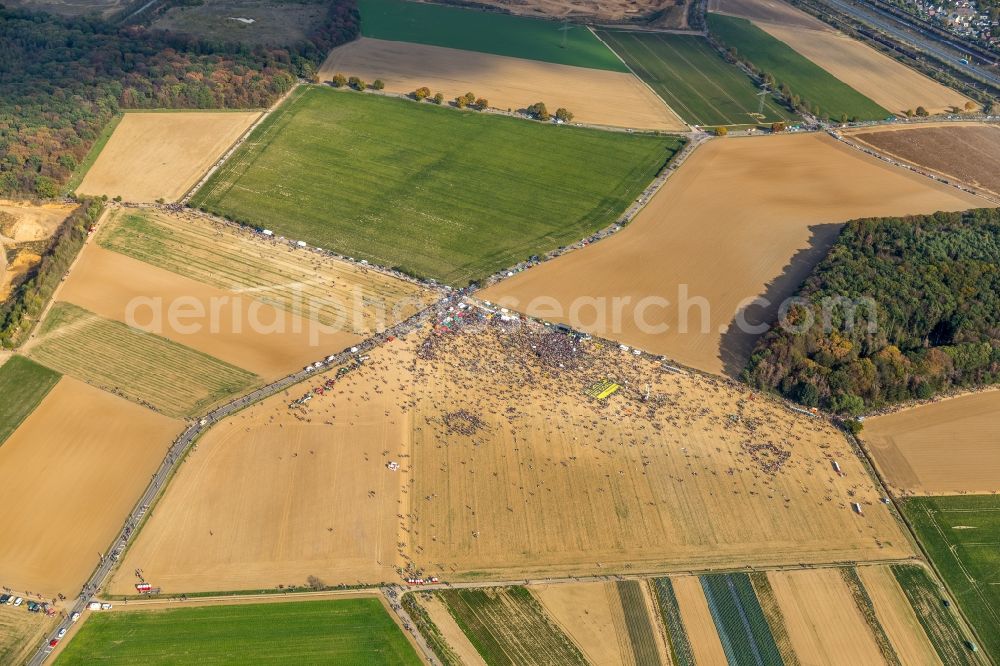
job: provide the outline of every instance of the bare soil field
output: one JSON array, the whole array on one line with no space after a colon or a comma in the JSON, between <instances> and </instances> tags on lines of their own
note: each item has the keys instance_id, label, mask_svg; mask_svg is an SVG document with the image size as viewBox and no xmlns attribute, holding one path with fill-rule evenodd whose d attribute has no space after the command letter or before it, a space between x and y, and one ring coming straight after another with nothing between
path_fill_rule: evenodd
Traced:
<instances>
[{"instance_id":1,"label":"bare soil field","mask_svg":"<svg viewBox=\"0 0 1000 666\"><path fill-rule=\"evenodd\" d=\"M65 376L0 449L0 466L6 477L0 488L0 502L5 509L0 516L0 571L4 572L1 583L27 598L52 600L59 592L72 599L97 563L98 553L106 553L124 518L142 492L169 445L184 427L182 422L172 420Z\"/></svg>"},{"instance_id":2,"label":"bare soil field","mask_svg":"<svg viewBox=\"0 0 1000 666\"><path fill-rule=\"evenodd\" d=\"M924 631L913 609L889 568L882 566L866 566L857 568L857 572L874 605L877 618L889 637L891 643L902 663L907 665L938 666L942 663Z\"/></svg>"},{"instance_id":3,"label":"bare soil field","mask_svg":"<svg viewBox=\"0 0 1000 666\"><path fill-rule=\"evenodd\" d=\"M653 23L666 27L686 28L686 2L682 0L599 0L595 1L579 0L476 0L475 5L491 5L514 14L547 18L569 18L616 22L640 19L662 11L665 15Z\"/></svg>"},{"instance_id":4,"label":"bare soil field","mask_svg":"<svg viewBox=\"0 0 1000 666\"><path fill-rule=\"evenodd\" d=\"M939 401L867 419L861 436L886 480L897 493L927 495L970 493L992 493L1000 491L1000 417L1000 390L992 390Z\"/></svg>"},{"instance_id":5,"label":"bare soil field","mask_svg":"<svg viewBox=\"0 0 1000 666\"><path fill-rule=\"evenodd\" d=\"M35 648L42 640L45 635L54 628L57 619L40 613L30 613L23 607L0 606L0 663L15 665L25 663Z\"/></svg>"},{"instance_id":6,"label":"bare soil field","mask_svg":"<svg viewBox=\"0 0 1000 666\"><path fill-rule=\"evenodd\" d=\"M885 663L871 632L838 570L826 569L767 572L777 599L795 652L804 665L864 664L872 665Z\"/></svg>"},{"instance_id":7,"label":"bare soil field","mask_svg":"<svg viewBox=\"0 0 1000 666\"><path fill-rule=\"evenodd\" d=\"M256 300L253 295L213 287L103 248L91 242L85 249L59 294L59 300L75 304L105 318L133 325L140 330L156 334L254 373L265 379L275 379L300 369L305 365L348 347L362 338L352 333L313 326L309 320Z\"/></svg>"},{"instance_id":8,"label":"bare soil field","mask_svg":"<svg viewBox=\"0 0 1000 666\"><path fill-rule=\"evenodd\" d=\"M85 176L76 192L82 194L120 196L127 202L149 203L161 199L170 202L181 198L259 116L259 112L132 112L126 113L99 156Z\"/></svg>"},{"instance_id":9,"label":"bare soil field","mask_svg":"<svg viewBox=\"0 0 1000 666\"><path fill-rule=\"evenodd\" d=\"M547 346L572 344L564 335L506 329L507 324L492 322L480 329L432 337L415 369L414 419L408 543L412 566L445 579L605 573L612 571L655 571L732 564L881 559L908 555L909 548L844 438L823 421L795 414L728 384L701 376L669 374L649 359L583 341L571 359L558 355L565 368L545 358ZM594 382L608 377L627 388L600 402L585 393ZM848 492L866 506L864 518L850 512ZM831 468L833 458L849 471L837 478Z\"/></svg>"},{"instance_id":10,"label":"bare soil field","mask_svg":"<svg viewBox=\"0 0 1000 666\"><path fill-rule=\"evenodd\" d=\"M1000 196L1000 161L996 157L1000 152L1000 125L943 123L939 125L923 125L879 128L875 130L849 133L852 138L868 145L878 151L950 179L960 180L974 187L978 187Z\"/></svg>"},{"instance_id":11,"label":"bare soil field","mask_svg":"<svg viewBox=\"0 0 1000 666\"><path fill-rule=\"evenodd\" d=\"M491 107L502 109L521 109L541 100L552 110L563 106L575 114L574 122L623 127L672 131L687 131L685 123L633 74L592 69L441 47L366 38L361 38L333 50L319 72L321 80L328 81L338 72L348 76L359 76L366 80L382 79L388 92L406 94L424 85L450 100L469 91L487 99Z\"/></svg>"},{"instance_id":12,"label":"bare soil field","mask_svg":"<svg viewBox=\"0 0 1000 666\"><path fill-rule=\"evenodd\" d=\"M671 579L685 629L687 633L696 663L702 666L728 666L728 662L701 584L698 576L685 576Z\"/></svg>"},{"instance_id":13,"label":"bare soil field","mask_svg":"<svg viewBox=\"0 0 1000 666\"><path fill-rule=\"evenodd\" d=\"M588 582L532 586L529 589L542 605L549 616L574 642L590 663L611 666L628 666L635 663L621 602L614 582Z\"/></svg>"},{"instance_id":14,"label":"bare soil field","mask_svg":"<svg viewBox=\"0 0 1000 666\"><path fill-rule=\"evenodd\" d=\"M480 297L523 312L626 343L709 372L737 375L742 369L764 324L775 322L781 300L791 296L837 238L842 222L853 218L960 210L988 205L987 201L873 159L822 134L713 139L695 150L625 230L608 239L531 268L480 292ZM757 297L767 299L767 304L749 305ZM749 326L737 326L737 312Z\"/></svg>"},{"instance_id":15,"label":"bare soil field","mask_svg":"<svg viewBox=\"0 0 1000 666\"><path fill-rule=\"evenodd\" d=\"M412 350L400 340L374 352L365 365L342 378L324 395L315 395L306 409L290 409L287 404L323 381L329 374L249 408L212 428L190 453L125 558L109 589L112 594L134 594L135 569L141 569L146 580L169 593L305 586L310 575L329 585L396 581L397 549L401 492L409 464L407 457L409 418L397 397L399 389L412 383L409 366ZM404 468L397 472L385 468L389 461L398 461Z\"/></svg>"},{"instance_id":16,"label":"bare soil field","mask_svg":"<svg viewBox=\"0 0 1000 666\"><path fill-rule=\"evenodd\" d=\"M749 19L761 28L848 85L886 109L898 114L922 105L931 113L943 113L953 106L963 107L969 99L866 45L839 32L812 16L790 5L774 0L710 0L710 10Z\"/></svg>"},{"instance_id":17,"label":"bare soil field","mask_svg":"<svg viewBox=\"0 0 1000 666\"><path fill-rule=\"evenodd\" d=\"M467 666L487 666L485 661L462 630L446 606L437 595L429 595L421 598L419 603L427 612L448 645L457 655L461 659L461 663Z\"/></svg>"},{"instance_id":18,"label":"bare soil field","mask_svg":"<svg viewBox=\"0 0 1000 666\"><path fill-rule=\"evenodd\" d=\"M194 36L211 41L238 42L249 45L288 46L306 41L311 28L323 18L325 7L322 3L310 2L289 2L270 0L215 0L198 4L174 6L169 8L155 19L150 27Z\"/></svg>"}]
</instances>

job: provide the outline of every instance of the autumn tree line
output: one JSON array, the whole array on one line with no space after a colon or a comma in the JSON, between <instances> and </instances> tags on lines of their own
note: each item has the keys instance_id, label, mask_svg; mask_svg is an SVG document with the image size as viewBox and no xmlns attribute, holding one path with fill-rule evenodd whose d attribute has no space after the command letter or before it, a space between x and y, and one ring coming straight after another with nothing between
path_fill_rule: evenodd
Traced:
<instances>
[{"instance_id":1,"label":"autumn tree line","mask_svg":"<svg viewBox=\"0 0 1000 666\"><path fill-rule=\"evenodd\" d=\"M51 197L59 193L105 127L121 110L145 108L264 108L293 86L298 76L311 80L329 49L358 37L359 17L354 0L331 0L327 13L304 42L283 47L249 47L243 44L217 43L133 25L121 26L93 17L63 17L0 6L0 142L0 195Z\"/></svg>"},{"instance_id":2,"label":"autumn tree line","mask_svg":"<svg viewBox=\"0 0 1000 666\"><path fill-rule=\"evenodd\" d=\"M853 416L909 400L930 398L938 393L1000 383L1000 210L979 209L958 213L940 213L902 218L863 219L846 224L833 248L805 282L781 323L760 339L743 376L752 386L780 393L803 404Z\"/></svg>"}]
</instances>

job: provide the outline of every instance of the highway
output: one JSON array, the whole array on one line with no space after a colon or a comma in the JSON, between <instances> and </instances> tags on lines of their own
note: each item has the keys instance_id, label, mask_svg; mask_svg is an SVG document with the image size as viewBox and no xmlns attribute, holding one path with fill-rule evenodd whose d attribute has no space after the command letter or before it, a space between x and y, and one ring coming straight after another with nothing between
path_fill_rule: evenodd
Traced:
<instances>
[{"instance_id":1,"label":"highway","mask_svg":"<svg viewBox=\"0 0 1000 666\"><path fill-rule=\"evenodd\" d=\"M97 567L81 591L76 601L27 663L31 666L40 666L52 651L48 644L62 628L69 629L72 625L70 618L76 612L82 613L102 587L139 526L146 513L183 459L188 449L204 431L223 419L251 405L308 379L317 374L344 364L382 344L391 336L399 337L421 326L432 317L438 315L459 299L463 292L456 291L394 326L338 353L320 369L299 371L253 391L209 412L189 425L171 446L143 494L130 513L109 551L102 556Z\"/></svg>"},{"instance_id":2,"label":"highway","mask_svg":"<svg viewBox=\"0 0 1000 666\"><path fill-rule=\"evenodd\" d=\"M957 42L929 34L917 27L906 23L902 20L875 7L862 3L851 2L847 0L818 0L822 3L863 23L874 27L902 42L913 46L973 75L1000 87L1000 75L994 69L974 63L980 57ZM962 58L970 58L970 65L961 65L958 61Z\"/></svg>"}]
</instances>

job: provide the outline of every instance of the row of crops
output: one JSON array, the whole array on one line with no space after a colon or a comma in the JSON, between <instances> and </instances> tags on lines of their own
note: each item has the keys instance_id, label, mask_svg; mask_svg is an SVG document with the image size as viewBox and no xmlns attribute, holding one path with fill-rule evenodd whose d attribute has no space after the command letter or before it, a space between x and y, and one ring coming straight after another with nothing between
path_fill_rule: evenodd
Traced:
<instances>
[{"instance_id":1,"label":"row of crops","mask_svg":"<svg viewBox=\"0 0 1000 666\"><path fill-rule=\"evenodd\" d=\"M701 584L729 664L733 666L783 666L783 662L748 575L744 574L719 574L701 576Z\"/></svg>"}]
</instances>

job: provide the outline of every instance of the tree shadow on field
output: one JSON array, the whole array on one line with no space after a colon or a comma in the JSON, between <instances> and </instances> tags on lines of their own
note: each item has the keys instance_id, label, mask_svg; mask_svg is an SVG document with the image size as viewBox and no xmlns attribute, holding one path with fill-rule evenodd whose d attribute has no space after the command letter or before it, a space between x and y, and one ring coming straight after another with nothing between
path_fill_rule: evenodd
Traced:
<instances>
[{"instance_id":1,"label":"tree shadow on field","mask_svg":"<svg viewBox=\"0 0 1000 666\"><path fill-rule=\"evenodd\" d=\"M843 223L809 225L810 236L807 247L796 252L780 274L767 284L764 292L757 297L766 300L766 304L753 304L743 310L742 318L752 330L762 324L772 327L776 322L782 302L796 293L804 281L829 251L838 238ZM724 374L738 379L762 334L743 331L736 315L720 340L719 357L722 361Z\"/></svg>"}]
</instances>

